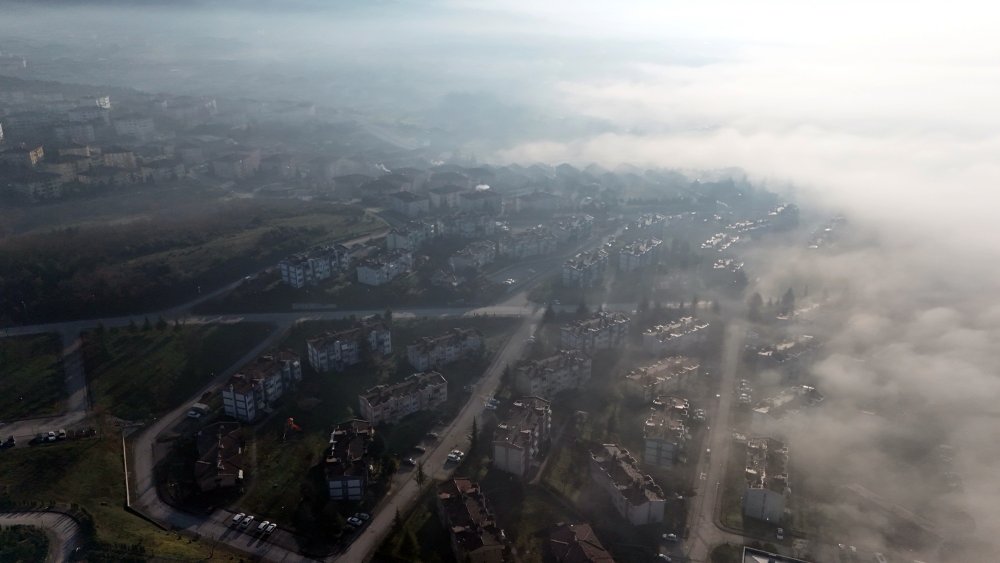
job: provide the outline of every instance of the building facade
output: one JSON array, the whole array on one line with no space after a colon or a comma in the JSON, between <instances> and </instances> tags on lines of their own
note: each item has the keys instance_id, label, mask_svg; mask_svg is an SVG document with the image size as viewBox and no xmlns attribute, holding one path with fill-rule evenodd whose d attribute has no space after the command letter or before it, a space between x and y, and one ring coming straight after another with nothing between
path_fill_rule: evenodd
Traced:
<instances>
[{"instance_id":1,"label":"building facade","mask_svg":"<svg viewBox=\"0 0 1000 563\"><path fill-rule=\"evenodd\" d=\"M434 409L444 404L447 400L447 381L439 372L424 372L411 375L399 383L391 385L379 385L368 390L359 397L360 414L374 425L396 423L406 416L421 411Z\"/></svg>"},{"instance_id":2,"label":"building facade","mask_svg":"<svg viewBox=\"0 0 1000 563\"><path fill-rule=\"evenodd\" d=\"M560 392L566 390L579 388L588 382L591 376L591 358L574 350L561 350L556 354L547 358L520 362L515 369L515 387L519 393L528 396L534 396L550 399Z\"/></svg>"},{"instance_id":3,"label":"building facade","mask_svg":"<svg viewBox=\"0 0 1000 563\"><path fill-rule=\"evenodd\" d=\"M551 433L551 413L550 402L539 397L526 397L514 401L505 417L498 425L494 433L492 462L494 467L521 477L525 476L529 470L541 464L543 449L548 447Z\"/></svg>"},{"instance_id":4,"label":"building facade","mask_svg":"<svg viewBox=\"0 0 1000 563\"><path fill-rule=\"evenodd\" d=\"M439 367L462 359L472 357L481 353L483 349L483 338L481 333L474 329L455 328L442 335L434 337L423 337L407 347L407 358L410 364L418 371L425 371L431 368Z\"/></svg>"},{"instance_id":5,"label":"building facade","mask_svg":"<svg viewBox=\"0 0 1000 563\"><path fill-rule=\"evenodd\" d=\"M221 391L225 414L243 422L252 423L268 408L302 378L300 357L291 351L281 351L261 356L240 368L229 380Z\"/></svg>"},{"instance_id":6,"label":"building facade","mask_svg":"<svg viewBox=\"0 0 1000 563\"><path fill-rule=\"evenodd\" d=\"M392 354L392 345L391 332L387 326L379 322L363 322L353 328L336 332L328 332L306 341L310 365L318 372L340 371L350 366L362 363L366 349L374 355L386 357Z\"/></svg>"},{"instance_id":7,"label":"building facade","mask_svg":"<svg viewBox=\"0 0 1000 563\"><path fill-rule=\"evenodd\" d=\"M436 501L437 511L443 527L449 532L452 551L456 561L474 563L501 563L508 560L508 550L503 531L497 525L494 515L484 494L478 484L466 478L456 478L438 485Z\"/></svg>"},{"instance_id":8,"label":"building facade","mask_svg":"<svg viewBox=\"0 0 1000 563\"><path fill-rule=\"evenodd\" d=\"M635 458L625 449L616 444L604 444L591 453L590 464L590 475L595 484L607 493L619 514L633 525L639 526L663 521L666 501L662 490L651 477L642 473Z\"/></svg>"},{"instance_id":9,"label":"building facade","mask_svg":"<svg viewBox=\"0 0 1000 563\"><path fill-rule=\"evenodd\" d=\"M630 318L624 314L616 312L600 312L595 314L590 318L572 323L561 327L560 332L561 345L566 348L577 349L586 352L616 348L623 346L626 342L630 326Z\"/></svg>"},{"instance_id":10,"label":"building facade","mask_svg":"<svg viewBox=\"0 0 1000 563\"><path fill-rule=\"evenodd\" d=\"M324 471L328 485L329 499L337 500L359 501L363 499L367 487L369 476L368 468L372 461L367 453L375 434L375 428L366 420L354 419L337 425L331 433L324 464Z\"/></svg>"}]
</instances>

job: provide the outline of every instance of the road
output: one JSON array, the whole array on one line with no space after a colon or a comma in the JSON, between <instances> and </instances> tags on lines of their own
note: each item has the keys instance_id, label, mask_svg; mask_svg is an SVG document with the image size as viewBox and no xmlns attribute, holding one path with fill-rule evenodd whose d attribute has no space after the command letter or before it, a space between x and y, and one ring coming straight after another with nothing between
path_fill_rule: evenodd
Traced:
<instances>
[{"instance_id":1,"label":"road","mask_svg":"<svg viewBox=\"0 0 1000 563\"><path fill-rule=\"evenodd\" d=\"M77 523L70 517L57 512L20 512L18 513L0 513L0 526L9 526L20 525L36 527L44 530L50 541L49 550L46 560L49 563L60 563L71 560L71 556L78 545L81 531Z\"/></svg>"},{"instance_id":2,"label":"road","mask_svg":"<svg viewBox=\"0 0 1000 563\"><path fill-rule=\"evenodd\" d=\"M744 537L722 530L717 524L719 515L717 513L726 466L732 441L730 423L735 387L745 331L743 323L733 321L727 327L722 345L721 380L714 413L709 418L711 429L704 447L712 452L702 451L697 472L698 478L695 484L697 492L688 515L689 536L680 547L686 551L690 561L708 563L713 546L729 542L742 545Z\"/></svg>"}]
</instances>

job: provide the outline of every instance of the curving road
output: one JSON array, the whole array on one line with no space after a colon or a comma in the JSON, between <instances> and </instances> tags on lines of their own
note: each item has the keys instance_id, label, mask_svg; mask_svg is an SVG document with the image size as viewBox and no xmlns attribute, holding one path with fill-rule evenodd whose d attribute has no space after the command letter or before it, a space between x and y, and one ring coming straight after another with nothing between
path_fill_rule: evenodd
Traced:
<instances>
[{"instance_id":1,"label":"curving road","mask_svg":"<svg viewBox=\"0 0 1000 563\"><path fill-rule=\"evenodd\" d=\"M69 561L81 538L81 530L76 521L64 514L56 512L20 512L16 513L0 513L0 525L5 526L23 525L40 528L44 530L50 541L49 550L46 561L52 563L58 563Z\"/></svg>"}]
</instances>

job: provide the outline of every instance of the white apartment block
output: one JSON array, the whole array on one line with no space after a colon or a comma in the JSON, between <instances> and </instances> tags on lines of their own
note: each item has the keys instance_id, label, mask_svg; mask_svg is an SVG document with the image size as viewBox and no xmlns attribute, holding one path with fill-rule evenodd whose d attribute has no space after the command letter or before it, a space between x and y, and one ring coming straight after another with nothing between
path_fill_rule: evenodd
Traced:
<instances>
[{"instance_id":1,"label":"white apartment block","mask_svg":"<svg viewBox=\"0 0 1000 563\"><path fill-rule=\"evenodd\" d=\"M707 339L709 323L689 316L667 324L656 325L643 332L642 339L643 348L648 352L654 354L678 354L689 350L693 347L702 343Z\"/></svg>"},{"instance_id":2,"label":"white apartment block","mask_svg":"<svg viewBox=\"0 0 1000 563\"><path fill-rule=\"evenodd\" d=\"M418 223L391 230L387 235L386 240L386 248L391 251L395 250L412 252L417 250L423 243L433 237L433 226Z\"/></svg>"},{"instance_id":3,"label":"white apartment block","mask_svg":"<svg viewBox=\"0 0 1000 563\"><path fill-rule=\"evenodd\" d=\"M600 312L587 319L583 320L561 327L560 332L561 345L566 348L578 349L587 352L617 348L625 345L630 326L630 318L622 313L614 312Z\"/></svg>"},{"instance_id":4,"label":"white apartment block","mask_svg":"<svg viewBox=\"0 0 1000 563\"><path fill-rule=\"evenodd\" d=\"M361 323L361 325L342 331L325 333L315 338L307 340L307 346L310 365L318 372L341 371L347 367L361 363L366 349L374 355L388 356L392 354L391 332L383 323Z\"/></svg>"},{"instance_id":5,"label":"white apartment block","mask_svg":"<svg viewBox=\"0 0 1000 563\"><path fill-rule=\"evenodd\" d=\"M282 351L261 356L238 370L222 389L222 395L224 410L227 415L246 423L251 423L297 382L301 380L301 363L298 355L288 351Z\"/></svg>"},{"instance_id":6,"label":"white apartment block","mask_svg":"<svg viewBox=\"0 0 1000 563\"><path fill-rule=\"evenodd\" d=\"M348 267L350 260L347 249L342 246L338 245L303 254L298 254L280 262L278 266L283 282L297 289L318 283L333 276L335 272L344 270Z\"/></svg>"},{"instance_id":7,"label":"white apartment block","mask_svg":"<svg viewBox=\"0 0 1000 563\"><path fill-rule=\"evenodd\" d=\"M410 272L413 266L412 254L404 251L390 251L368 258L360 263L357 268L357 277L359 282L366 285L379 286L386 284L401 275Z\"/></svg>"},{"instance_id":8,"label":"white apartment block","mask_svg":"<svg viewBox=\"0 0 1000 563\"><path fill-rule=\"evenodd\" d=\"M522 477L532 468L540 464L542 459L541 449L546 446L550 439L551 429L551 410L549 401L536 397L526 397L514 401L504 419L498 423L493 440L493 466L506 472Z\"/></svg>"},{"instance_id":9,"label":"white apartment block","mask_svg":"<svg viewBox=\"0 0 1000 563\"><path fill-rule=\"evenodd\" d=\"M360 415L374 425L395 423L409 415L420 411L436 409L447 401L447 381L439 372L424 372L411 375L399 383L391 385L379 385L368 390L359 397Z\"/></svg>"},{"instance_id":10,"label":"white apartment block","mask_svg":"<svg viewBox=\"0 0 1000 563\"><path fill-rule=\"evenodd\" d=\"M588 382L591 376L591 358L574 350L563 350L550 357L537 360L521 361L515 369L515 387L519 393L529 396L534 396L551 399L559 392L570 389L578 389Z\"/></svg>"},{"instance_id":11,"label":"white apartment block","mask_svg":"<svg viewBox=\"0 0 1000 563\"><path fill-rule=\"evenodd\" d=\"M633 525L639 526L663 521L666 501L662 490L649 475L645 475L639 470L637 460L624 448L616 444L605 444L591 454L590 465L590 475L596 485L607 493L619 514Z\"/></svg>"},{"instance_id":12,"label":"white apartment block","mask_svg":"<svg viewBox=\"0 0 1000 563\"><path fill-rule=\"evenodd\" d=\"M479 331L472 329L455 328L442 335L434 337L423 337L413 344L407 346L407 358L410 364L418 371L424 371L480 354L483 349L483 337Z\"/></svg>"},{"instance_id":13,"label":"white apartment block","mask_svg":"<svg viewBox=\"0 0 1000 563\"><path fill-rule=\"evenodd\" d=\"M621 272L631 272L651 266L656 262L662 242L660 239L651 238L632 242L626 245L619 250L618 257L618 267Z\"/></svg>"},{"instance_id":14,"label":"white apartment block","mask_svg":"<svg viewBox=\"0 0 1000 563\"><path fill-rule=\"evenodd\" d=\"M502 237L499 242L499 254L517 259L521 259L554 253L559 243L547 228L539 226L522 232Z\"/></svg>"},{"instance_id":15,"label":"white apartment block","mask_svg":"<svg viewBox=\"0 0 1000 563\"><path fill-rule=\"evenodd\" d=\"M598 250L580 253L563 263L561 280L564 287L592 288L600 285L607 267L608 255L605 250Z\"/></svg>"},{"instance_id":16,"label":"white apartment block","mask_svg":"<svg viewBox=\"0 0 1000 563\"><path fill-rule=\"evenodd\" d=\"M626 382L626 393L645 402L650 402L660 395L677 389L682 385L688 384L689 379L698 375L701 366L697 359L686 356L669 356L646 366L630 370L625 376Z\"/></svg>"},{"instance_id":17,"label":"white apartment block","mask_svg":"<svg viewBox=\"0 0 1000 563\"><path fill-rule=\"evenodd\" d=\"M742 498L743 512L744 516L776 524L781 523L784 513L786 500L790 492L787 470L788 460L788 451L784 444L772 438L753 438L747 440L746 447L747 457L745 473L746 485Z\"/></svg>"},{"instance_id":18,"label":"white apartment block","mask_svg":"<svg viewBox=\"0 0 1000 563\"><path fill-rule=\"evenodd\" d=\"M646 464L657 467L670 468L684 457L686 443L690 436L686 423L688 421L690 405L687 399L671 396L665 396L654 400L651 411L644 424L643 430L644 442L644 460Z\"/></svg>"},{"instance_id":19,"label":"white apartment block","mask_svg":"<svg viewBox=\"0 0 1000 563\"><path fill-rule=\"evenodd\" d=\"M461 271L470 269L475 270L479 270L491 263L496 259L496 245L491 241L477 241L468 245L449 258L449 264L453 271Z\"/></svg>"}]
</instances>

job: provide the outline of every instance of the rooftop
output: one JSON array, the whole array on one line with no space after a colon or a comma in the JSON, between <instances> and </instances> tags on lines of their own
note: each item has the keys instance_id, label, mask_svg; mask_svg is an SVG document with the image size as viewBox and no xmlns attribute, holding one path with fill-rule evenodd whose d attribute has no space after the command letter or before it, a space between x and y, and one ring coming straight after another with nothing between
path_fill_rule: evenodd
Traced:
<instances>
[{"instance_id":1,"label":"rooftop","mask_svg":"<svg viewBox=\"0 0 1000 563\"><path fill-rule=\"evenodd\" d=\"M590 358L575 350L561 350L553 356L535 360L523 360L518 363L516 369L521 373L531 377L538 377L567 367L590 366L591 362Z\"/></svg>"},{"instance_id":2,"label":"rooftop","mask_svg":"<svg viewBox=\"0 0 1000 563\"><path fill-rule=\"evenodd\" d=\"M410 346L417 346L423 349L432 348L437 346L460 342L470 338L482 338L482 334L477 329L461 328L452 328L443 334L431 337L421 337Z\"/></svg>"},{"instance_id":3,"label":"rooftop","mask_svg":"<svg viewBox=\"0 0 1000 563\"><path fill-rule=\"evenodd\" d=\"M638 461L624 448L616 444L605 444L591 453L591 457L610 478L612 482L622 495L630 504L637 505L652 501L664 501L663 491L649 475L645 475L638 469Z\"/></svg>"},{"instance_id":4,"label":"rooftop","mask_svg":"<svg viewBox=\"0 0 1000 563\"><path fill-rule=\"evenodd\" d=\"M748 488L755 489L761 489L766 488L780 493L784 491L788 484L787 467L788 452L783 443L772 438L760 437L748 439L746 445L747 455L745 473Z\"/></svg>"},{"instance_id":5,"label":"rooftop","mask_svg":"<svg viewBox=\"0 0 1000 563\"><path fill-rule=\"evenodd\" d=\"M361 395L371 405L380 405L396 397L412 394L430 387L446 386L447 382L443 375L435 371L411 374L401 382L390 385L379 385L371 388Z\"/></svg>"},{"instance_id":6,"label":"rooftop","mask_svg":"<svg viewBox=\"0 0 1000 563\"><path fill-rule=\"evenodd\" d=\"M667 342L673 339L705 329L710 325L707 321L701 321L695 317L688 316L679 319L671 323L652 326L644 331L644 336L647 335L655 336L660 342Z\"/></svg>"},{"instance_id":7,"label":"rooftop","mask_svg":"<svg viewBox=\"0 0 1000 563\"><path fill-rule=\"evenodd\" d=\"M644 424L644 438L649 439L656 439L676 441L681 441L687 438L687 429L685 422L688 418L688 412L690 405L687 399L671 396L666 396L655 399L651 411Z\"/></svg>"},{"instance_id":8,"label":"rooftop","mask_svg":"<svg viewBox=\"0 0 1000 563\"><path fill-rule=\"evenodd\" d=\"M577 321L564 326L563 329L571 330L575 332L594 331L599 331L611 326L630 322L630 318L623 313L617 312L599 312L594 314L591 318Z\"/></svg>"},{"instance_id":9,"label":"rooftop","mask_svg":"<svg viewBox=\"0 0 1000 563\"><path fill-rule=\"evenodd\" d=\"M581 523L577 524L560 524L551 532L549 545L552 555L557 563L614 563L612 556L602 545L589 524Z\"/></svg>"},{"instance_id":10,"label":"rooftop","mask_svg":"<svg viewBox=\"0 0 1000 563\"><path fill-rule=\"evenodd\" d=\"M500 536L501 531L497 526L492 512L489 508L487 501L478 484L467 478L456 478L438 485L437 495L446 525L459 548L466 553L473 552L482 548L495 548L499 552L504 543ZM497 553L496 561L502 561L501 553Z\"/></svg>"},{"instance_id":11,"label":"rooftop","mask_svg":"<svg viewBox=\"0 0 1000 563\"><path fill-rule=\"evenodd\" d=\"M367 471L367 463L365 457L369 446L375 434L375 430L367 420L355 419L337 425L331 433L329 441L330 446L325 459L325 471L327 479L343 476L364 475Z\"/></svg>"},{"instance_id":12,"label":"rooftop","mask_svg":"<svg viewBox=\"0 0 1000 563\"><path fill-rule=\"evenodd\" d=\"M226 475L237 475L243 472L243 436L239 423L230 423L220 422L205 427L198 434L196 442L199 457L195 464L195 478L200 483L210 482L216 478Z\"/></svg>"},{"instance_id":13,"label":"rooftop","mask_svg":"<svg viewBox=\"0 0 1000 563\"><path fill-rule=\"evenodd\" d=\"M498 423L494 436L494 442L504 442L513 447L523 449L531 443L531 434L550 411L550 402L538 397L526 397L514 401L505 418Z\"/></svg>"}]
</instances>

